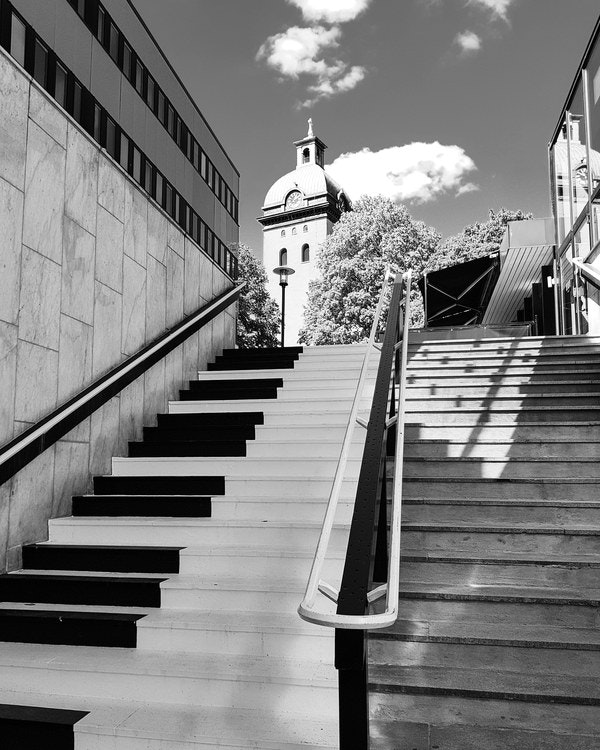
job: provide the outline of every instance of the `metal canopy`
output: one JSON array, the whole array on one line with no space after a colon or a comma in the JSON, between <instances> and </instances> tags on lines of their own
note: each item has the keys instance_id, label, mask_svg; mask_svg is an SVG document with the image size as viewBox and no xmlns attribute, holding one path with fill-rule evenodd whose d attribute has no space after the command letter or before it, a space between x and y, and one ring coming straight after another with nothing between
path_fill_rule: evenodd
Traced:
<instances>
[{"instance_id":1,"label":"metal canopy","mask_svg":"<svg viewBox=\"0 0 600 750\"><path fill-rule=\"evenodd\" d=\"M499 253L496 252L487 256L426 274L418 283L423 296L425 308L425 323L426 327L443 326L462 326L481 324L488 301L499 275L500 269Z\"/></svg>"}]
</instances>

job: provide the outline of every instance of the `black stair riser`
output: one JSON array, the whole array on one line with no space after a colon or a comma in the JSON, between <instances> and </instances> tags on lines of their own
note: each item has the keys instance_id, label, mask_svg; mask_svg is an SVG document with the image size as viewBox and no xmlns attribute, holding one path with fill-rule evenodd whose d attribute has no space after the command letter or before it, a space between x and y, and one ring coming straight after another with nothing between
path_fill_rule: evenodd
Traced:
<instances>
[{"instance_id":1,"label":"black stair riser","mask_svg":"<svg viewBox=\"0 0 600 750\"><path fill-rule=\"evenodd\" d=\"M246 456L246 441L231 441L227 442L221 441L207 442L185 441L181 442L173 441L162 442L154 441L147 442L129 442L129 457L206 457L239 457Z\"/></svg>"},{"instance_id":2,"label":"black stair riser","mask_svg":"<svg viewBox=\"0 0 600 750\"><path fill-rule=\"evenodd\" d=\"M0 705L0 737L2 741L2 747L8 750L38 750L42 748L51 747L55 750L73 750L74 746L73 725L85 717L87 712L9 705Z\"/></svg>"},{"instance_id":3,"label":"black stair riser","mask_svg":"<svg viewBox=\"0 0 600 750\"><path fill-rule=\"evenodd\" d=\"M233 392L226 390L207 393L197 391L179 390L179 400L198 400L202 401L225 400L260 399L277 399L277 388L250 388Z\"/></svg>"},{"instance_id":4,"label":"black stair riser","mask_svg":"<svg viewBox=\"0 0 600 750\"><path fill-rule=\"evenodd\" d=\"M238 349L224 349L221 356L228 357L268 356L273 356L287 354L299 354L303 352L304 346L288 346L286 347L270 347L260 348Z\"/></svg>"},{"instance_id":5,"label":"black stair riser","mask_svg":"<svg viewBox=\"0 0 600 750\"><path fill-rule=\"evenodd\" d=\"M264 414L261 412L228 412L218 413L210 412L208 413L170 414L159 414L157 418L158 429L166 428L171 429L187 428L188 429L199 427L204 428L214 427L219 428L234 428L242 426L252 427L264 424Z\"/></svg>"},{"instance_id":6,"label":"black stair riser","mask_svg":"<svg viewBox=\"0 0 600 750\"><path fill-rule=\"evenodd\" d=\"M238 356L218 355L215 359L215 363L238 363L245 364L257 362L257 363L266 362L274 363L287 361L290 362L295 362L299 360L299 353L295 352L285 352L280 354L276 353L269 354L262 356L254 354L243 356ZM254 369L250 367L247 367L247 369Z\"/></svg>"},{"instance_id":7,"label":"black stair riser","mask_svg":"<svg viewBox=\"0 0 600 750\"><path fill-rule=\"evenodd\" d=\"M59 570L113 572L152 573L174 574L179 572L179 548L103 546L80 546L72 545L32 544L23 547L23 568L39 570Z\"/></svg>"},{"instance_id":8,"label":"black stair riser","mask_svg":"<svg viewBox=\"0 0 600 750\"><path fill-rule=\"evenodd\" d=\"M212 476L95 476L94 481L94 494L99 495L185 495L206 496L223 495L225 491L225 482L224 477Z\"/></svg>"},{"instance_id":9,"label":"black stair riser","mask_svg":"<svg viewBox=\"0 0 600 750\"><path fill-rule=\"evenodd\" d=\"M294 360L278 360L274 361L264 360L258 360L250 362L233 360L227 360L208 364L207 371L249 370L266 369L294 369Z\"/></svg>"},{"instance_id":10,"label":"black stair riser","mask_svg":"<svg viewBox=\"0 0 600 750\"><path fill-rule=\"evenodd\" d=\"M206 442L245 441L255 439L255 428L252 426L244 426L239 426L229 427L191 428L170 429L159 427L148 427L144 428L143 437L144 442L183 442L187 441L196 442Z\"/></svg>"},{"instance_id":11,"label":"black stair riser","mask_svg":"<svg viewBox=\"0 0 600 750\"><path fill-rule=\"evenodd\" d=\"M126 578L111 578L76 576L43 576L12 574L0 575L0 601L11 602L28 602L62 604L121 606L160 607L160 579Z\"/></svg>"},{"instance_id":12,"label":"black stair riser","mask_svg":"<svg viewBox=\"0 0 600 750\"><path fill-rule=\"evenodd\" d=\"M260 388L269 387L276 388L283 387L283 378L267 378L261 379L253 378L247 380L235 379L231 380L217 379L211 381L205 380L189 380L189 390L205 391L209 392L213 390L228 390L234 392L238 390L244 390L248 388Z\"/></svg>"},{"instance_id":13,"label":"black stair riser","mask_svg":"<svg viewBox=\"0 0 600 750\"><path fill-rule=\"evenodd\" d=\"M104 613L101 617L93 613L76 613L56 611L40 612L25 612L21 610L2 610L0 614L0 642L39 643L58 645L89 646L128 648L135 648L137 643L137 630L136 623L143 615L126 615L119 617Z\"/></svg>"},{"instance_id":14,"label":"black stair riser","mask_svg":"<svg viewBox=\"0 0 600 750\"><path fill-rule=\"evenodd\" d=\"M166 517L205 518L211 517L211 497L180 496L151 498L147 497L125 496L107 497L109 496L87 497L73 497L73 516L83 517L98 516L121 517Z\"/></svg>"}]
</instances>

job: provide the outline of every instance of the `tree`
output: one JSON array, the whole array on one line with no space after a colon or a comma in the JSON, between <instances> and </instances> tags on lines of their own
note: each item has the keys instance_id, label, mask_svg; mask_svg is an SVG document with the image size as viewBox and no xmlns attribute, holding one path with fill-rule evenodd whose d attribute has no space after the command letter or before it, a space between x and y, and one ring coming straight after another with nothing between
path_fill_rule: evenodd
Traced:
<instances>
[{"instance_id":1,"label":"tree","mask_svg":"<svg viewBox=\"0 0 600 750\"><path fill-rule=\"evenodd\" d=\"M491 254L499 249L508 222L526 220L533 218L532 214L517 210L516 211L504 208L495 211L490 208L488 221L475 223L467 226L459 234L449 237L442 242L437 250L432 256L426 270L432 271L455 265Z\"/></svg>"},{"instance_id":2,"label":"tree","mask_svg":"<svg viewBox=\"0 0 600 750\"><path fill-rule=\"evenodd\" d=\"M246 281L246 286L239 298L237 325L237 344L240 348L271 347L278 346L278 335L280 323L280 315L278 305L270 296L267 290L267 276L263 265L247 245L241 243L233 248L238 253L238 279Z\"/></svg>"},{"instance_id":3,"label":"tree","mask_svg":"<svg viewBox=\"0 0 600 750\"><path fill-rule=\"evenodd\" d=\"M387 198L364 196L355 203L353 211L345 213L320 248L317 264L321 277L310 283L307 301L304 311L304 325L299 334L300 342L316 345L354 343L368 338L381 288L385 267L389 264L394 272L402 272L413 268L413 290L410 298L414 301L412 320L413 325L419 325L422 320L422 306L416 283L428 260L439 244L440 237L435 230L412 218L404 206L397 205Z\"/></svg>"}]
</instances>

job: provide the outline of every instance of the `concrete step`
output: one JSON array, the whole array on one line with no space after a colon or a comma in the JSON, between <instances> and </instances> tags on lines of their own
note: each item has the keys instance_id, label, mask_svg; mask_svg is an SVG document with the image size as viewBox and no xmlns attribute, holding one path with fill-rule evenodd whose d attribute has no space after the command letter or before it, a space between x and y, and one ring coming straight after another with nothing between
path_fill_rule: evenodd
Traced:
<instances>
[{"instance_id":1,"label":"concrete step","mask_svg":"<svg viewBox=\"0 0 600 750\"><path fill-rule=\"evenodd\" d=\"M162 610L138 623L138 648L143 650L176 651L191 653L212 653L293 659L329 664L333 663L334 633L332 629L316 627L301 620L293 610L288 613L281 613L254 611L203 611L183 610Z\"/></svg>"},{"instance_id":2,"label":"concrete step","mask_svg":"<svg viewBox=\"0 0 600 750\"><path fill-rule=\"evenodd\" d=\"M267 498L263 497L249 498L244 497L232 498L227 497L215 499L212 504L211 518L215 520L258 521L289 522L318 524L322 523L325 512L327 499L314 499L283 496L277 498ZM338 506L336 516L336 522L344 524L350 523L353 510L353 502L341 500Z\"/></svg>"},{"instance_id":3,"label":"concrete step","mask_svg":"<svg viewBox=\"0 0 600 750\"><path fill-rule=\"evenodd\" d=\"M337 711L337 693L334 667L308 661L239 655L200 654L106 649L85 647L47 646L36 644L0 644L0 664L5 684L10 684L13 691L25 692L35 686L36 691L59 695L95 696L104 699L130 701L133 694L140 703L156 701L193 706L221 706L260 710L275 703L283 713L296 711L302 705L306 711L334 718Z\"/></svg>"},{"instance_id":4,"label":"concrete step","mask_svg":"<svg viewBox=\"0 0 600 750\"><path fill-rule=\"evenodd\" d=\"M407 397L411 399L435 397L440 399L445 398L461 399L466 398L489 399L498 399L521 398L529 400L535 396L547 396L564 395L578 396L579 393L591 394L600 392L600 382L592 379L582 380L573 379L562 381L549 381L546 377L527 382L509 383L467 382L461 383L432 381L421 378L407 385ZM340 396L346 389L339 383L339 390ZM366 388L365 392L372 393L372 388ZM286 383L286 390L290 390Z\"/></svg>"},{"instance_id":5,"label":"concrete step","mask_svg":"<svg viewBox=\"0 0 600 750\"><path fill-rule=\"evenodd\" d=\"M413 365L427 362L432 364L450 362L467 363L471 364L476 363L485 366L514 366L546 364L563 366L571 362L577 365L588 365L597 366L600 362L600 349L591 350L585 346L568 349L560 348L547 351L543 349L537 350L520 350L513 354L507 351L476 350L463 350L431 351L415 350L409 354L409 362Z\"/></svg>"},{"instance_id":6,"label":"concrete step","mask_svg":"<svg viewBox=\"0 0 600 750\"><path fill-rule=\"evenodd\" d=\"M439 525L461 523L507 526L516 523L521 524L562 525L566 528L576 525L580 526L600 527L600 504L578 504L574 501L567 501L561 505L534 505L515 503L509 505L497 504L492 501L485 502L467 501L445 504L441 498L439 504L406 504L403 509L403 523L433 523Z\"/></svg>"},{"instance_id":7,"label":"concrete step","mask_svg":"<svg viewBox=\"0 0 600 750\"><path fill-rule=\"evenodd\" d=\"M273 721L273 706L267 705L261 709L247 709L212 706L189 706L159 702L144 703L131 700L113 700L81 695L49 695L33 691L21 692L0 690L0 702L6 706L41 707L53 710L75 710L86 713L74 726L76 750L147 750L151 747L176 748L180 750L244 750L249 747L267 750L335 750L337 746L337 719L317 714L306 715L298 712L282 712L277 715L277 721Z\"/></svg>"},{"instance_id":8,"label":"concrete step","mask_svg":"<svg viewBox=\"0 0 600 750\"><path fill-rule=\"evenodd\" d=\"M589 591L594 597L598 590L598 568L575 563L549 565L532 563L511 565L508 561L503 565L497 558L494 565L481 560L465 558L460 562L438 562L434 558L423 562L414 562L404 559L401 564L400 573L402 582L421 582L444 585L449 584L459 584L467 580L470 586L484 590L488 585L496 586L501 585L524 589L528 587L543 588L559 588L576 590L581 593Z\"/></svg>"},{"instance_id":9,"label":"concrete step","mask_svg":"<svg viewBox=\"0 0 600 750\"><path fill-rule=\"evenodd\" d=\"M322 523L271 521L229 521L213 519L148 518L70 517L49 520L50 541L59 544L129 544L144 545L161 544L179 546L251 545L270 546L314 550ZM339 525L332 531L331 550L338 550L345 544L348 531L347 527Z\"/></svg>"},{"instance_id":10,"label":"concrete step","mask_svg":"<svg viewBox=\"0 0 600 750\"><path fill-rule=\"evenodd\" d=\"M516 385L521 383L556 382L570 382L575 381L596 382L600 373L600 367L558 367L554 368L529 366L506 368L506 373L499 368L441 366L417 368L410 366L407 370L407 381L409 385L422 385L435 384L441 387L445 385L476 385L480 384L503 385Z\"/></svg>"},{"instance_id":11,"label":"concrete step","mask_svg":"<svg viewBox=\"0 0 600 750\"><path fill-rule=\"evenodd\" d=\"M473 439L465 441L448 439L404 440L404 456L411 459L426 458L458 458L532 458L548 459L575 458L585 458L594 459L600 455L600 434L594 435L595 441L580 441L564 439L562 432L554 435L555 440L551 442L512 440L507 437L503 440L482 439L478 434L473 435ZM255 451L260 443L248 445L248 454L256 455ZM362 445L353 445L353 455L359 455Z\"/></svg>"},{"instance_id":12,"label":"concrete step","mask_svg":"<svg viewBox=\"0 0 600 750\"><path fill-rule=\"evenodd\" d=\"M498 337L478 339L435 339L434 337L419 341L409 339L409 351L420 350L470 350L501 349L511 351L525 349L562 350L582 347L600 347L600 337L587 335L573 336L539 336L517 337Z\"/></svg>"},{"instance_id":13,"label":"concrete step","mask_svg":"<svg viewBox=\"0 0 600 750\"><path fill-rule=\"evenodd\" d=\"M279 613L294 613L303 597L305 589L307 577L285 577L280 573L275 577L272 572L266 576L246 575L244 570L234 575L226 575L222 573L217 576L182 576L174 577L164 584L162 590L164 610L180 610L221 611L225 612L236 611ZM327 612L335 613L335 605L325 599L325 608Z\"/></svg>"},{"instance_id":14,"label":"concrete step","mask_svg":"<svg viewBox=\"0 0 600 750\"><path fill-rule=\"evenodd\" d=\"M336 458L289 458L283 459L278 457L262 458L238 457L239 458L197 457L153 457L112 458L113 477L150 476L209 476L216 475L225 477L226 484L229 477L257 478L268 477L284 479L288 476L305 475L332 480L338 463ZM353 478L358 477L360 462L359 457L348 460L346 477Z\"/></svg>"},{"instance_id":15,"label":"concrete step","mask_svg":"<svg viewBox=\"0 0 600 750\"><path fill-rule=\"evenodd\" d=\"M412 442L419 440L441 442L447 445L471 443L479 444L502 442L520 444L528 442L534 444L555 442L562 444L574 442L582 445L596 442L600 437L600 422L546 422L504 423L500 421L489 423L477 423L475 414L471 424L446 425L442 423L434 425L415 424L413 414L412 421L405 425L405 441ZM264 427L258 427L257 435L267 434Z\"/></svg>"},{"instance_id":16,"label":"concrete step","mask_svg":"<svg viewBox=\"0 0 600 750\"><path fill-rule=\"evenodd\" d=\"M478 555L484 550L498 554L503 550L509 553L526 554L536 553L542 558L546 555L583 555L592 556L600 554L600 527L570 525L566 527L562 525L518 523L499 525L479 523L471 524L467 522L450 524L420 523L415 522L403 524L402 539L404 553L412 552L421 554L432 552L436 553L445 551L462 552L467 556Z\"/></svg>"},{"instance_id":17,"label":"concrete step","mask_svg":"<svg viewBox=\"0 0 600 750\"><path fill-rule=\"evenodd\" d=\"M583 459L563 456L561 460L554 458L524 458L511 455L499 458L485 457L458 457L404 458L404 476L408 479L413 477L454 479L459 478L507 479L530 478L585 478L596 479L600 478L600 465L595 458ZM390 473L393 467L389 467Z\"/></svg>"},{"instance_id":18,"label":"concrete step","mask_svg":"<svg viewBox=\"0 0 600 750\"><path fill-rule=\"evenodd\" d=\"M429 409L435 411L453 408L458 408L484 411L491 408L499 408L511 410L520 410L523 406L529 409L536 408L587 408L595 410L600 408L600 399L597 393L574 392L569 393L538 395L506 396L493 394L480 396L458 395L454 397L443 396L413 397L410 390L407 394L406 405L408 413Z\"/></svg>"},{"instance_id":19,"label":"concrete step","mask_svg":"<svg viewBox=\"0 0 600 750\"><path fill-rule=\"evenodd\" d=\"M371 750L389 750L393 748L460 750L523 750L528 747L537 750L597 750L600 739L598 734L597 707L548 703L537 703L485 698L467 698L450 694L423 694L378 692L370 696L371 727Z\"/></svg>"},{"instance_id":20,"label":"concrete step","mask_svg":"<svg viewBox=\"0 0 600 750\"><path fill-rule=\"evenodd\" d=\"M560 423L565 422L570 425L581 422L591 424L600 422L600 408L594 407L574 405L560 406L530 406L526 403L519 408L517 404L490 404L484 410L471 405L456 404L453 408L446 406L442 408L439 404L432 403L429 408L422 404L415 406L408 402L406 412L406 421L407 425L442 426L476 426L481 427L497 424L512 424L520 426L531 423ZM274 420L269 416L269 423Z\"/></svg>"},{"instance_id":21,"label":"concrete step","mask_svg":"<svg viewBox=\"0 0 600 750\"><path fill-rule=\"evenodd\" d=\"M570 498L579 502L598 499L596 479L546 478L542 479L524 478L515 479L509 478L503 480L475 478L471 479L425 478L412 477L403 481L403 497L410 499L439 499L447 496L464 499L541 500L563 500Z\"/></svg>"},{"instance_id":22,"label":"concrete step","mask_svg":"<svg viewBox=\"0 0 600 750\"><path fill-rule=\"evenodd\" d=\"M307 581L315 549L276 546L219 545L210 547L189 547L181 551L181 575L205 575L217 578L221 576L242 578L246 576L268 580L269 575L274 576L274 572L288 580L305 585ZM328 580L338 580L345 560L344 549L339 550L329 550L324 566L324 577Z\"/></svg>"},{"instance_id":23,"label":"concrete step","mask_svg":"<svg viewBox=\"0 0 600 750\"><path fill-rule=\"evenodd\" d=\"M377 681L376 673L391 670L431 669L448 668L458 672L464 669L474 672L480 671L482 678L486 672L495 674L510 673L523 676L545 675L549 678L561 675L567 682L570 677L582 679L582 683L597 676L600 672L600 651L574 648L564 649L535 647L525 642L518 645L475 643L401 641L393 639L370 639L369 645L370 680ZM593 690L590 696L594 695L600 707L600 691ZM578 694L584 699L585 694Z\"/></svg>"}]
</instances>

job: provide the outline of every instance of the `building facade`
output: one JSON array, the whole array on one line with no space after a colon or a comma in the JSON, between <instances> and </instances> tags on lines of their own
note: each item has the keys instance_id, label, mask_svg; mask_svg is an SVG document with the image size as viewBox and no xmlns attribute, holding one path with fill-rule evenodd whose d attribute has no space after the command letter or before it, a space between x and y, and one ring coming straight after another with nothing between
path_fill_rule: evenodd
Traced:
<instances>
[{"instance_id":1,"label":"building facade","mask_svg":"<svg viewBox=\"0 0 600 750\"><path fill-rule=\"evenodd\" d=\"M264 214L257 220L263 225L263 261L267 270L269 292L274 299L280 302L281 292L278 278L271 270L278 266L288 266L295 269L286 291L285 336L286 345L295 343L303 323L303 311L310 281L318 277L317 261L319 248L343 213L352 207L343 189L324 170L324 152L327 147L323 141L314 135L311 120L307 137L293 143L296 149L296 168L276 181L266 194L262 210Z\"/></svg>"},{"instance_id":2,"label":"building facade","mask_svg":"<svg viewBox=\"0 0 600 750\"><path fill-rule=\"evenodd\" d=\"M11 0L0 0L0 44L133 178L179 225L213 259L228 272L234 273L235 259L227 247L239 238L238 218L239 173L130 0Z\"/></svg>"},{"instance_id":3,"label":"building facade","mask_svg":"<svg viewBox=\"0 0 600 750\"><path fill-rule=\"evenodd\" d=\"M561 326L563 333L600 333L600 288L595 285L600 284L600 19L586 49L549 145L551 196L555 226L558 303Z\"/></svg>"},{"instance_id":4,"label":"building facade","mask_svg":"<svg viewBox=\"0 0 600 750\"><path fill-rule=\"evenodd\" d=\"M237 262L226 244L238 240L237 213L238 172L128 0L85 1L49 0L0 0L0 393L0 445L4 447L144 349L233 286ZM0 571L20 567L21 545L46 538L48 519L70 513L72 495L89 491L91 476L110 473L112 456L127 455L129 441L140 440L144 425L152 425L183 386L224 349L235 345L235 306L230 307L152 366L0 487Z\"/></svg>"}]
</instances>

